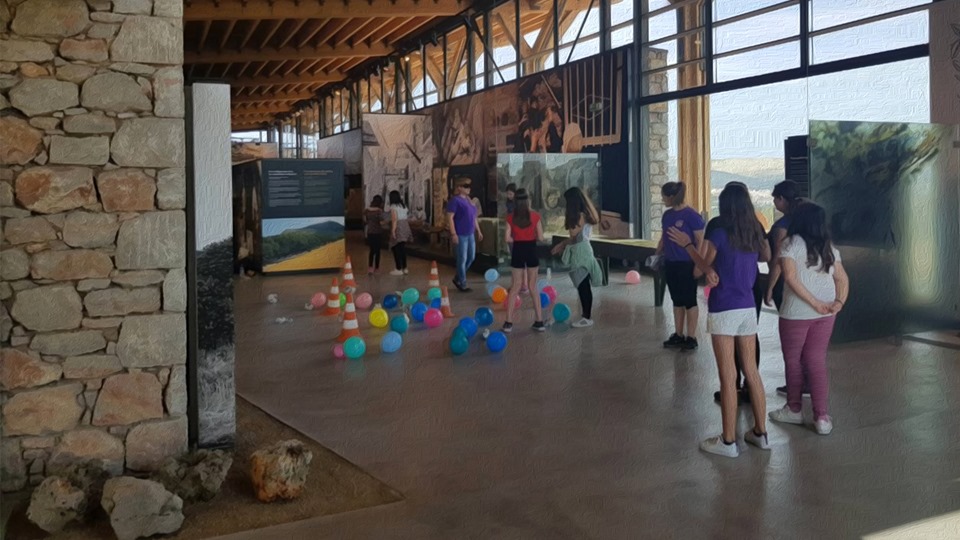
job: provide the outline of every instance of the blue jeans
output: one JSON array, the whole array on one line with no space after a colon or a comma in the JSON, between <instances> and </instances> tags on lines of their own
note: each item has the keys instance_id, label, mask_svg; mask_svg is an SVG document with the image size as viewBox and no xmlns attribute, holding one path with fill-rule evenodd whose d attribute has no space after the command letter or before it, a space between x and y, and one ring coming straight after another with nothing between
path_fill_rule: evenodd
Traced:
<instances>
[{"instance_id":1,"label":"blue jeans","mask_svg":"<svg viewBox=\"0 0 960 540\"><path fill-rule=\"evenodd\" d=\"M456 247L457 270L456 277L457 281L462 285L466 285L466 272L474 262L476 249L476 241L475 236L472 232L471 234L459 236L459 241Z\"/></svg>"}]
</instances>

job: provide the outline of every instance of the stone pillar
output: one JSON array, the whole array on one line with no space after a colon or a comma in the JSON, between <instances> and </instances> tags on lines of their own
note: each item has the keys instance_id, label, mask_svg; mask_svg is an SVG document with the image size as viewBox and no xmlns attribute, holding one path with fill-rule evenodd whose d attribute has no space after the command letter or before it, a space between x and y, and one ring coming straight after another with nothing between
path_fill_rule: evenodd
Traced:
<instances>
[{"instance_id":1,"label":"stone pillar","mask_svg":"<svg viewBox=\"0 0 960 540\"><path fill-rule=\"evenodd\" d=\"M650 207L645 214L648 218L653 239L659 239L661 232L661 220L664 209L661 199L661 187L668 181L669 119L667 101L647 106L645 113L648 117L649 135L644 163L648 170L650 197ZM655 95L667 92L667 76L665 71L649 76L649 95ZM656 69L666 66L668 51L660 49L649 49L648 54L648 69Z\"/></svg>"},{"instance_id":2,"label":"stone pillar","mask_svg":"<svg viewBox=\"0 0 960 540\"><path fill-rule=\"evenodd\" d=\"M187 447L185 283L186 242L184 176L184 133L182 0L107 1L103 0L0 0L0 216L2 220L0 317L3 453L2 488L7 491L33 484L76 461L99 460L112 474L151 470L165 457L181 453Z\"/></svg>"},{"instance_id":3,"label":"stone pillar","mask_svg":"<svg viewBox=\"0 0 960 540\"><path fill-rule=\"evenodd\" d=\"M960 125L960 35L955 29L960 27L960 0L950 0L933 4L930 8L929 24L930 48L930 107L932 123L951 125Z\"/></svg>"}]
</instances>

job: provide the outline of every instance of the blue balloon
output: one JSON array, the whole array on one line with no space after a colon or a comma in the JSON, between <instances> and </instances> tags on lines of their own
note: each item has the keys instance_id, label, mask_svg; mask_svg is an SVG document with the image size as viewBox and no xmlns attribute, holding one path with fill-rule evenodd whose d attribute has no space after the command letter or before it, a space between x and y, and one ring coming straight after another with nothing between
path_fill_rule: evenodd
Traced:
<instances>
[{"instance_id":1,"label":"blue balloon","mask_svg":"<svg viewBox=\"0 0 960 540\"><path fill-rule=\"evenodd\" d=\"M390 310L391 309L395 309L398 305L400 300L398 296L394 294L389 294L384 297L382 305L384 309Z\"/></svg>"},{"instance_id":2,"label":"blue balloon","mask_svg":"<svg viewBox=\"0 0 960 540\"><path fill-rule=\"evenodd\" d=\"M441 307L442 300L441 298L438 298L431 300L430 307L436 309L440 309Z\"/></svg>"},{"instance_id":3,"label":"blue balloon","mask_svg":"<svg viewBox=\"0 0 960 540\"><path fill-rule=\"evenodd\" d=\"M469 337L468 337L466 332L463 328L458 326L453 330L452 334L452 338L462 337L465 339L469 340Z\"/></svg>"},{"instance_id":4,"label":"blue balloon","mask_svg":"<svg viewBox=\"0 0 960 540\"><path fill-rule=\"evenodd\" d=\"M421 302L416 302L411 309L411 315L414 320L418 322L424 322L424 317L428 309L427 305Z\"/></svg>"},{"instance_id":5,"label":"blue balloon","mask_svg":"<svg viewBox=\"0 0 960 540\"><path fill-rule=\"evenodd\" d=\"M492 298L494 291L500 287L497 283L487 283L485 287L487 295L487 296Z\"/></svg>"},{"instance_id":6,"label":"blue balloon","mask_svg":"<svg viewBox=\"0 0 960 540\"><path fill-rule=\"evenodd\" d=\"M503 333L498 331L490 334L486 341L487 347L491 352L496 353L503 351L507 345L507 336Z\"/></svg>"},{"instance_id":7,"label":"blue balloon","mask_svg":"<svg viewBox=\"0 0 960 540\"><path fill-rule=\"evenodd\" d=\"M493 311L489 308L485 307L481 307L476 310L475 315L475 319L478 325L482 327L489 326L493 324L494 320L494 315Z\"/></svg>"},{"instance_id":8,"label":"blue balloon","mask_svg":"<svg viewBox=\"0 0 960 540\"><path fill-rule=\"evenodd\" d=\"M452 353L456 356L464 354L467 350L469 346L469 343L465 337L460 336L456 336L450 339L450 348Z\"/></svg>"},{"instance_id":9,"label":"blue balloon","mask_svg":"<svg viewBox=\"0 0 960 540\"><path fill-rule=\"evenodd\" d=\"M462 317L459 322L458 327L464 330L468 339L474 337L478 331L478 325L476 321L472 318L468 317Z\"/></svg>"},{"instance_id":10,"label":"blue balloon","mask_svg":"<svg viewBox=\"0 0 960 540\"><path fill-rule=\"evenodd\" d=\"M540 296L541 307L544 308L548 307L550 304L550 300L549 296L545 293L541 291Z\"/></svg>"},{"instance_id":11,"label":"blue balloon","mask_svg":"<svg viewBox=\"0 0 960 540\"><path fill-rule=\"evenodd\" d=\"M399 333L392 331L384 335L381 342L381 350L385 353L393 353L399 350L402 344L402 338Z\"/></svg>"},{"instance_id":12,"label":"blue balloon","mask_svg":"<svg viewBox=\"0 0 960 540\"><path fill-rule=\"evenodd\" d=\"M396 316L391 320L390 325L391 330L399 334L403 334L408 330L409 324L406 315L401 314L401 315Z\"/></svg>"},{"instance_id":13,"label":"blue balloon","mask_svg":"<svg viewBox=\"0 0 960 540\"><path fill-rule=\"evenodd\" d=\"M570 309L566 304L559 303L554 306L553 311L553 317L556 321L561 323L566 321L571 315Z\"/></svg>"},{"instance_id":14,"label":"blue balloon","mask_svg":"<svg viewBox=\"0 0 960 540\"><path fill-rule=\"evenodd\" d=\"M486 281L491 283L497 281L500 277L499 273L496 269L492 268L486 271L484 275Z\"/></svg>"}]
</instances>

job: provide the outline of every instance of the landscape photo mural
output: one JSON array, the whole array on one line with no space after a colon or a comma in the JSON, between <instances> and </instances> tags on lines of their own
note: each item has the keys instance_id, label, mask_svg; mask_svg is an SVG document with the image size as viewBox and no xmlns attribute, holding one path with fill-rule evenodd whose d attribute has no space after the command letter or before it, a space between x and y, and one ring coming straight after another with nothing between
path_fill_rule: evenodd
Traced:
<instances>
[{"instance_id":1,"label":"landscape photo mural","mask_svg":"<svg viewBox=\"0 0 960 540\"><path fill-rule=\"evenodd\" d=\"M318 269L335 269L340 267L345 259L345 240L344 217L315 217L313 218L289 218L267 219L263 220L263 239L262 243L264 272L297 272Z\"/></svg>"}]
</instances>

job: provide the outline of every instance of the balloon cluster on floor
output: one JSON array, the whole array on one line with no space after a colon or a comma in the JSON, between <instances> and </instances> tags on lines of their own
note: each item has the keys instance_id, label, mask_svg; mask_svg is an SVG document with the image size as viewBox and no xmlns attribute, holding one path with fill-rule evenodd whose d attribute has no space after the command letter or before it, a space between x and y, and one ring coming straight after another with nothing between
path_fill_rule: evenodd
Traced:
<instances>
[{"instance_id":1,"label":"balloon cluster on floor","mask_svg":"<svg viewBox=\"0 0 960 540\"><path fill-rule=\"evenodd\" d=\"M486 328L494 324L494 313L490 308L482 307L477 309L473 317L464 317L459 320L458 324L453 330L448 344L452 355L459 356L465 354L469 348L470 342L479 333L481 328L485 328L481 335L487 348L492 353L500 353L507 347L508 341L505 333L497 331L491 332Z\"/></svg>"}]
</instances>

